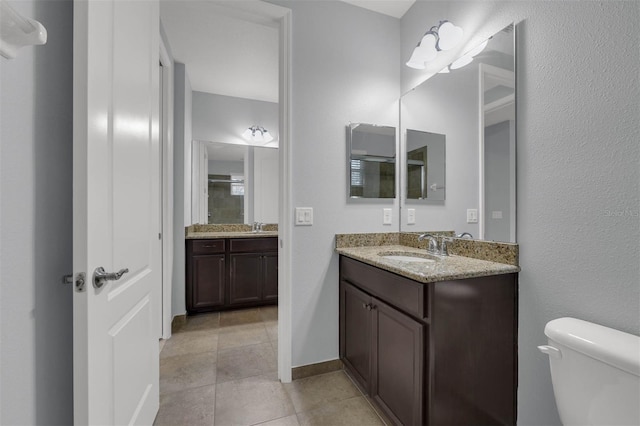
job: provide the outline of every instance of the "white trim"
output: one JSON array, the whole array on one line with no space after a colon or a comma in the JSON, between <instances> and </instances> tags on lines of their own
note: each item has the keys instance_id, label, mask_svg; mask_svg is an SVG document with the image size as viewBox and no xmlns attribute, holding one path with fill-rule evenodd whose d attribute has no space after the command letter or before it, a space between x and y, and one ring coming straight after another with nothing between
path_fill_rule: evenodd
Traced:
<instances>
[{"instance_id":1,"label":"white trim","mask_svg":"<svg viewBox=\"0 0 640 426\"><path fill-rule=\"evenodd\" d=\"M279 240L278 306L278 376L282 383L289 383L292 379L291 367L292 363L292 309L291 276L292 213L291 204L292 197L291 186L291 172L292 168L291 149L291 84L292 14L289 9L280 20L280 38L279 96L280 144L279 149L280 163Z\"/></svg>"},{"instance_id":2,"label":"white trim","mask_svg":"<svg viewBox=\"0 0 640 426\"><path fill-rule=\"evenodd\" d=\"M162 338L167 339L171 337L172 310L172 291L173 249L174 244L173 233L173 179L174 175L173 166L173 128L174 106L174 67L163 39L160 36L160 62L163 68L163 79L160 83L163 88L163 96L162 121L161 137L162 161L162 206L163 212L162 219L162 251L163 255L162 264Z\"/></svg>"}]
</instances>

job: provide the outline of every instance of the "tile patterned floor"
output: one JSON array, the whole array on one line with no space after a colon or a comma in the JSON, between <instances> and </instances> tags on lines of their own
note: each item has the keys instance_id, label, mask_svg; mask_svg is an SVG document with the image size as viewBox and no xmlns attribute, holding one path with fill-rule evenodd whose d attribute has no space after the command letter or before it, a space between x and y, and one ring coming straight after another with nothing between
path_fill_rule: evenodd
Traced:
<instances>
[{"instance_id":1,"label":"tile patterned floor","mask_svg":"<svg viewBox=\"0 0 640 426\"><path fill-rule=\"evenodd\" d=\"M165 342L160 353L160 408L154 424L175 426L190 425L250 425L289 426L312 425L324 426L343 425L385 425L368 402L342 370L283 384L277 379L277 307L264 307L187 317L187 321L174 332L172 338Z\"/></svg>"}]
</instances>

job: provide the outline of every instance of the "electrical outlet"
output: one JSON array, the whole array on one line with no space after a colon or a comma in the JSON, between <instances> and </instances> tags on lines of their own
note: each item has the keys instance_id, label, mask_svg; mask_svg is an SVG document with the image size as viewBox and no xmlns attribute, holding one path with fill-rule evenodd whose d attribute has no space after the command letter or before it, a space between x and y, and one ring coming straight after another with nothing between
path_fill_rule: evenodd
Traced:
<instances>
[{"instance_id":1,"label":"electrical outlet","mask_svg":"<svg viewBox=\"0 0 640 426\"><path fill-rule=\"evenodd\" d=\"M503 212L501 211L492 211L492 219L502 219L503 217Z\"/></svg>"},{"instance_id":2,"label":"electrical outlet","mask_svg":"<svg viewBox=\"0 0 640 426\"><path fill-rule=\"evenodd\" d=\"M386 209L383 209L383 224L386 225L391 225L392 223L392 209L388 208L384 208Z\"/></svg>"},{"instance_id":3,"label":"electrical outlet","mask_svg":"<svg viewBox=\"0 0 640 426\"><path fill-rule=\"evenodd\" d=\"M467 223L478 223L478 210L476 209L467 209Z\"/></svg>"},{"instance_id":4,"label":"electrical outlet","mask_svg":"<svg viewBox=\"0 0 640 426\"><path fill-rule=\"evenodd\" d=\"M306 208L300 207L296 207L295 210L295 226L309 226L313 225L313 208L307 207Z\"/></svg>"},{"instance_id":5,"label":"electrical outlet","mask_svg":"<svg viewBox=\"0 0 640 426\"><path fill-rule=\"evenodd\" d=\"M411 225L414 224L415 224L415 209L408 209L407 224Z\"/></svg>"}]
</instances>

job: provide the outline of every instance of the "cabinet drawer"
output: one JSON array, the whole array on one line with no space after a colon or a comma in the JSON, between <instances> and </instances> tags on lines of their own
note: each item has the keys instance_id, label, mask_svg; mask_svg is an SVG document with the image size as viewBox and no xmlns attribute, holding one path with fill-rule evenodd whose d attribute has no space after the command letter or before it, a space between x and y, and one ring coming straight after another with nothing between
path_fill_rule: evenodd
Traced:
<instances>
[{"instance_id":1,"label":"cabinet drawer","mask_svg":"<svg viewBox=\"0 0 640 426\"><path fill-rule=\"evenodd\" d=\"M229 239L230 248L230 252L254 252L277 251L278 246L276 237L261 237L259 238L249 238Z\"/></svg>"},{"instance_id":2,"label":"cabinet drawer","mask_svg":"<svg viewBox=\"0 0 640 426\"><path fill-rule=\"evenodd\" d=\"M225 239L212 239L210 240L192 240L192 252L195 254L200 254L223 253L225 250Z\"/></svg>"},{"instance_id":3,"label":"cabinet drawer","mask_svg":"<svg viewBox=\"0 0 640 426\"><path fill-rule=\"evenodd\" d=\"M428 286L366 264L340 255L340 275L342 279L383 300L395 307L419 319L424 320L428 318Z\"/></svg>"}]
</instances>

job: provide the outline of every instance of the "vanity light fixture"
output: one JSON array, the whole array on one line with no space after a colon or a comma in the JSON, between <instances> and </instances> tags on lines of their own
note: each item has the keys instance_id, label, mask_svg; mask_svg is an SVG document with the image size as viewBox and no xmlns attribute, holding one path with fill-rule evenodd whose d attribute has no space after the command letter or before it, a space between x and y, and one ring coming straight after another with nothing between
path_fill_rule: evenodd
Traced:
<instances>
[{"instance_id":1,"label":"vanity light fixture","mask_svg":"<svg viewBox=\"0 0 640 426\"><path fill-rule=\"evenodd\" d=\"M458 69L463 67L467 65L472 62L475 56L482 52L489 42L489 38L482 43L462 56L451 64L449 67L452 70Z\"/></svg>"},{"instance_id":2,"label":"vanity light fixture","mask_svg":"<svg viewBox=\"0 0 640 426\"><path fill-rule=\"evenodd\" d=\"M263 142L267 143L273 141L273 137L263 126L254 125L246 129L242 135L244 139L248 141L257 142Z\"/></svg>"},{"instance_id":3,"label":"vanity light fixture","mask_svg":"<svg viewBox=\"0 0 640 426\"><path fill-rule=\"evenodd\" d=\"M425 69L425 63L434 59L437 55L438 51L450 50L460 43L463 36L463 32L462 28L456 26L449 21L443 20L438 25L430 28L425 34L414 50L409 61L405 64L409 67L416 69Z\"/></svg>"}]
</instances>

